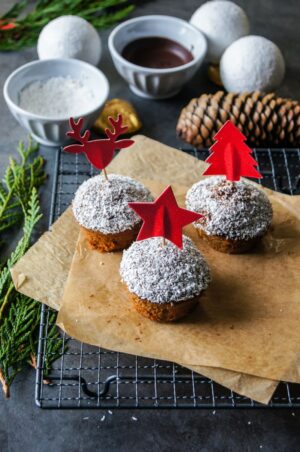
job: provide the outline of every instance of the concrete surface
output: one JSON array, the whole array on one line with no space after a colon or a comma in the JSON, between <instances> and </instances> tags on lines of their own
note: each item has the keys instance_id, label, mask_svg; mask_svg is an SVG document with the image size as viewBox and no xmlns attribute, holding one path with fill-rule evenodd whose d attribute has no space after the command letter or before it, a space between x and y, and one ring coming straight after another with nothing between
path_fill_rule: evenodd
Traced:
<instances>
[{"instance_id":1,"label":"concrete surface","mask_svg":"<svg viewBox=\"0 0 300 452\"><path fill-rule=\"evenodd\" d=\"M269 411L250 410L166 411L113 411L112 415L104 411L42 411L34 405L34 371L28 371L18 378L11 390L11 400L3 400L0 394L0 451L46 452L91 451L188 451L293 451L300 450L299 440L300 412L287 410ZM278 91L281 95L300 98L299 80L300 72L300 34L299 29L300 13L299 0L238 0L237 3L244 7L251 21L252 34L261 34L275 41L283 51L287 65L287 74L284 82ZM179 112L189 99L209 90L217 89L206 80L205 70L201 70L190 84L174 99L156 102L140 99L131 94L114 69L107 51L107 41L108 31L100 33L106 50L100 65L112 83L110 97L120 97L131 100L135 104L144 124L142 133L168 144L179 146L174 130ZM1 93L0 98L0 173L2 174L9 155L14 155L18 141L28 136L10 115ZM138 6L132 16L157 13L176 15L187 20L203 0L155 0L137 2ZM0 87L12 70L37 57L35 48L18 52L0 53ZM39 230L46 229L51 190L54 149L40 149L47 161L48 182L42 193L42 205L45 216ZM12 1L4 0L0 6L0 12L5 11Z\"/></svg>"}]
</instances>

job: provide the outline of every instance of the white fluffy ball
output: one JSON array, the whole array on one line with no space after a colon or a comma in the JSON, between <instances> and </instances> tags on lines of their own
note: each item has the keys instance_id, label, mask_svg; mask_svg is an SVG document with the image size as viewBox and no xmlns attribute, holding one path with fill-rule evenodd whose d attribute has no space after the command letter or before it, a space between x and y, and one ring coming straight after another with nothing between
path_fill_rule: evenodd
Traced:
<instances>
[{"instance_id":1,"label":"white fluffy ball","mask_svg":"<svg viewBox=\"0 0 300 452\"><path fill-rule=\"evenodd\" d=\"M280 49L271 41L263 37L257 36L248 36L235 41L224 53L221 59L220 68L221 79L227 91L239 93L245 91L253 91L257 90L266 92L270 91L279 86L284 77L285 69L285 63Z\"/></svg>"},{"instance_id":2,"label":"white fluffy ball","mask_svg":"<svg viewBox=\"0 0 300 452\"><path fill-rule=\"evenodd\" d=\"M248 18L242 8L230 1L224 0L216 0L205 3L197 9L190 19L190 23L196 27L206 36L208 44L207 60L213 63L218 63L225 49L236 40L243 36L248 35L250 30Z\"/></svg>"},{"instance_id":3,"label":"white fluffy ball","mask_svg":"<svg viewBox=\"0 0 300 452\"><path fill-rule=\"evenodd\" d=\"M102 47L100 37L96 30L91 24L81 17L68 15L59 17L49 22L42 30L39 36L37 47L38 55L40 59L62 58L73 58L85 61L96 66L99 63L102 51Z\"/></svg>"}]
</instances>

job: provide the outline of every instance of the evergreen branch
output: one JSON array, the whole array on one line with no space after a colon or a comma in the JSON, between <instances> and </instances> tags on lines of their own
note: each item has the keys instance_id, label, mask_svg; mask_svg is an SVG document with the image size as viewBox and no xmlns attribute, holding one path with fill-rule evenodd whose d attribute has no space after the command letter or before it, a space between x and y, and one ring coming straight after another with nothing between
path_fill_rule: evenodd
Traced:
<instances>
[{"instance_id":1,"label":"evergreen branch","mask_svg":"<svg viewBox=\"0 0 300 452\"><path fill-rule=\"evenodd\" d=\"M22 203L24 218L23 235L16 247L7 261L6 266L2 270L0 276L0 307L3 301L2 298L3 292L10 277L10 270L14 264L18 261L28 248L33 230L35 226L40 219L42 215L40 214L38 198L37 191L33 187L30 198L28 202L28 209L24 208L25 204L21 199L20 202ZM0 319L1 322L1 316Z\"/></svg>"},{"instance_id":2,"label":"evergreen branch","mask_svg":"<svg viewBox=\"0 0 300 452\"><path fill-rule=\"evenodd\" d=\"M10 272L11 267L22 257L30 245L32 235L36 225L41 217L39 202L36 186L41 184L45 177L43 170L43 161L42 157L37 157L31 162L30 158L37 148L30 143L27 149L21 143L19 147L21 163L17 164L14 160L10 161L9 167L6 171L3 182L0 188L0 226L8 228L21 218L23 219L23 234L16 247L5 264L0 266L0 384L2 384L4 394L8 397L10 386L17 374L23 370L27 365L36 363L36 352L38 341L40 314L40 303L16 291L13 284ZM47 350L47 357L45 367L47 373L51 367L51 363L62 353L62 342L55 324L48 333ZM55 323L56 313L52 312L51 322Z\"/></svg>"},{"instance_id":3,"label":"evergreen branch","mask_svg":"<svg viewBox=\"0 0 300 452\"><path fill-rule=\"evenodd\" d=\"M0 233L2 233L20 222L23 218L23 212L22 208L27 206L30 198L33 187L38 188L43 182L46 176L43 170L44 160L40 155L32 159L33 155L38 151L38 145L34 144L30 139L26 149L23 142L19 143L18 152L22 161L18 164L14 159L10 159L9 164L5 172L2 182L0 182Z\"/></svg>"},{"instance_id":4,"label":"evergreen branch","mask_svg":"<svg viewBox=\"0 0 300 452\"><path fill-rule=\"evenodd\" d=\"M77 15L87 20L98 29L106 28L118 22L127 16L134 8L133 0L54 0L40 0L36 1L34 7L24 18L20 17L27 6L31 3L27 0L20 1L5 14L0 19L1 24L4 25L13 22L14 28L0 30L0 51L6 50L15 50L34 45L42 28L51 20L62 15Z\"/></svg>"},{"instance_id":5,"label":"evergreen branch","mask_svg":"<svg viewBox=\"0 0 300 452\"><path fill-rule=\"evenodd\" d=\"M9 9L1 18L1 20L3 20L7 19L9 20L18 17L19 14L23 11L27 4L28 3L27 0L23 0L18 2Z\"/></svg>"}]
</instances>

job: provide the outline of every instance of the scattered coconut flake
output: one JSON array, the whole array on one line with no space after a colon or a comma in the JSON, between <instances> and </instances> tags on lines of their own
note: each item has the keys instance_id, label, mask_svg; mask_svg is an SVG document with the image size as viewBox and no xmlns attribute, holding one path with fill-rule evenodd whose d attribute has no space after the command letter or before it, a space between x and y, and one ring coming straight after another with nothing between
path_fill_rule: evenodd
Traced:
<instances>
[{"instance_id":1,"label":"scattered coconut flake","mask_svg":"<svg viewBox=\"0 0 300 452\"><path fill-rule=\"evenodd\" d=\"M122 260L120 266L120 273L123 281L127 284L129 291L144 299L157 303L177 302L189 299L199 295L202 291L206 289L210 280L210 275L208 266L200 252L190 238L183 236L183 249L180 249L171 242L167 240L165 246L162 245L162 240L160 237L134 242L129 249L124 251Z\"/></svg>"},{"instance_id":2,"label":"scattered coconut flake","mask_svg":"<svg viewBox=\"0 0 300 452\"><path fill-rule=\"evenodd\" d=\"M193 185L187 193L186 202L187 208L204 215L204 217L194 223L194 227L202 229L209 235L216 235L224 237L228 239L239 239L246 240L263 235L269 227L272 220L272 206L265 193L258 189L252 184L244 180L233 183L228 181L222 176L208 177Z\"/></svg>"},{"instance_id":3,"label":"scattered coconut flake","mask_svg":"<svg viewBox=\"0 0 300 452\"><path fill-rule=\"evenodd\" d=\"M140 221L140 217L128 206L128 202L144 202L153 201L150 191L140 183L128 177L120 175L110 174L107 181L103 176L99 175L91 178L86 181L78 188L73 201L73 212L76 219L80 225L88 229L101 232L105 234L116 233L131 229Z\"/></svg>"},{"instance_id":4,"label":"scattered coconut flake","mask_svg":"<svg viewBox=\"0 0 300 452\"><path fill-rule=\"evenodd\" d=\"M131 419L134 421L137 421L139 419L134 416L133 415Z\"/></svg>"},{"instance_id":5,"label":"scattered coconut flake","mask_svg":"<svg viewBox=\"0 0 300 452\"><path fill-rule=\"evenodd\" d=\"M106 417L107 416L103 415L100 420L102 423L105 419Z\"/></svg>"}]
</instances>

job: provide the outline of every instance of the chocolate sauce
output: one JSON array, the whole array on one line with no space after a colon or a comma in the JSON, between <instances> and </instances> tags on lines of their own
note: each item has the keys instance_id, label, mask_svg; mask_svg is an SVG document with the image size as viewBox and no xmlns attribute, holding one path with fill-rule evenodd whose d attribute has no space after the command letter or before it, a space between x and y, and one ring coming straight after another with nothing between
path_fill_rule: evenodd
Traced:
<instances>
[{"instance_id":1,"label":"chocolate sauce","mask_svg":"<svg viewBox=\"0 0 300 452\"><path fill-rule=\"evenodd\" d=\"M122 57L134 64L149 68L162 69L178 67L192 61L193 60L193 56L191 52L183 46L177 42L163 37L147 37L143 38L140 38L131 42L125 46L122 52Z\"/></svg>"}]
</instances>

